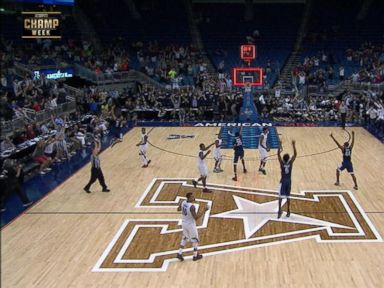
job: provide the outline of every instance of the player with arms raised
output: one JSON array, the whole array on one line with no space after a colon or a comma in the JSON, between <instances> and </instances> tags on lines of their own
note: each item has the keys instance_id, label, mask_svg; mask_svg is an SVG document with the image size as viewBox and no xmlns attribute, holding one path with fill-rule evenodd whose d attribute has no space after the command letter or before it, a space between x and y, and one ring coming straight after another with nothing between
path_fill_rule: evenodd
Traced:
<instances>
[{"instance_id":1,"label":"player with arms raised","mask_svg":"<svg viewBox=\"0 0 384 288\"><path fill-rule=\"evenodd\" d=\"M182 212L182 225L183 235L180 244L179 253L178 251L177 257L180 261L184 260L182 253L185 246L188 241L191 242L194 250L193 255L193 261L201 260L204 256L198 253L198 246L199 240L198 231L196 226L196 222L199 218L205 214L209 209L208 205L204 210L202 210L198 213L196 213L195 205L193 205L195 198L192 192L186 194L187 199L181 202L177 210Z\"/></svg>"},{"instance_id":2,"label":"player with arms raised","mask_svg":"<svg viewBox=\"0 0 384 288\"><path fill-rule=\"evenodd\" d=\"M358 190L357 180L355 176L351 159L352 149L353 149L355 136L354 131L352 131L352 140L350 145L349 142L345 142L343 146L340 144L338 142L335 138L331 132L330 136L342 152L343 158L342 164L336 169L336 180L335 185L338 186L340 185L339 179L340 175L340 171L342 171L345 169L350 173L353 180L355 186L354 187L355 190Z\"/></svg>"},{"instance_id":3,"label":"player with arms raised","mask_svg":"<svg viewBox=\"0 0 384 288\"><path fill-rule=\"evenodd\" d=\"M294 139L292 142L293 151L294 151L292 158L291 159L289 154L284 154L282 158L281 155L281 145L279 146L278 151L278 159L280 164L281 172L281 176L279 193L279 197L278 218L280 218L282 214L281 205L283 197L287 199L287 217L291 216L290 215L290 203L291 181L291 176L292 172L293 164L296 158L297 154L295 143Z\"/></svg>"}]
</instances>

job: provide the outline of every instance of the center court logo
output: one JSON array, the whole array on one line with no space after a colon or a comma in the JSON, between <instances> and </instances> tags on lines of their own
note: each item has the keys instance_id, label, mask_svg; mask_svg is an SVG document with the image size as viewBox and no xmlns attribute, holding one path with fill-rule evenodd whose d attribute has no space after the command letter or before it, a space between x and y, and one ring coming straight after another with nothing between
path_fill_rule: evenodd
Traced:
<instances>
[{"instance_id":1,"label":"center court logo","mask_svg":"<svg viewBox=\"0 0 384 288\"><path fill-rule=\"evenodd\" d=\"M291 194L291 215L288 219L284 213L281 219L276 219L278 195L276 191L211 184L207 185L214 193L207 194L193 187L190 179L154 179L150 184L135 207L139 208L168 209L175 212L179 202L184 199L186 192L195 192L197 210L203 209L208 205L212 206L197 223L200 238L199 251L206 256L215 255L253 248L275 245L304 240L330 243L361 242L382 242L382 239L350 191L343 190L333 191L308 191L298 194ZM181 220L179 216L174 219L126 219L92 270L96 272L153 272L166 271L169 264L179 260L175 258L181 238ZM192 248L185 249L185 259L192 258Z\"/></svg>"}]
</instances>

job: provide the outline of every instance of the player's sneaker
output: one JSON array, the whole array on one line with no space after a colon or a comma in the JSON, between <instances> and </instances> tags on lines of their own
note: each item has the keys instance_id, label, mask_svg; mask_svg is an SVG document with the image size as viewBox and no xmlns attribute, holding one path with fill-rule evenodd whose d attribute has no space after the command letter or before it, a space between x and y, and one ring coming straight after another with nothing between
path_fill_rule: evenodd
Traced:
<instances>
[{"instance_id":1,"label":"player's sneaker","mask_svg":"<svg viewBox=\"0 0 384 288\"><path fill-rule=\"evenodd\" d=\"M143 165L142 168L147 168L149 166L147 165Z\"/></svg>"},{"instance_id":2,"label":"player's sneaker","mask_svg":"<svg viewBox=\"0 0 384 288\"><path fill-rule=\"evenodd\" d=\"M341 184L339 182L335 182L334 184L335 186L339 186Z\"/></svg>"},{"instance_id":3,"label":"player's sneaker","mask_svg":"<svg viewBox=\"0 0 384 288\"><path fill-rule=\"evenodd\" d=\"M213 172L215 173L219 173L221 171L217 169L214 169Z\"/></svg>"},{"instance_id":4,"label":"player's sneaker","mask_svg":"<svg viewBox=\"0 0 384 288\"><path fill-rule=\"evenodd\" d=\"M281 217L282 213L282 211L278 211L277 219L278 218L279 219Z\"/></svg>"},{"instance_id":5,"label":"player's sneaker","mask_svg":"<svg viewBox=\"0 0 384 288\"><path fill-rule=\"evenodd\" d=\"M224 170L220 168L219 171L220 172L224 172Z\"/></svg>"},{"instance_id":6,"label":"player's sneaker","mask_svg":"<svg viewBox=\"0 0 384 288\"><path fill-rule=\"evenodd\" d=\"M88 189L84 188L83 189L86 193L90 193L92 192Z\"/></svg>"},{"instance_id":7,"label":"player's sneaker","mask_svg":"<svg viewBox=\"0 0 384 288\"><path fill-rule=\"evenodd\" d=\"M245 173L247 173L247 169L244 168L243 171Z\"/></svg>"},{"instance_id":8,"label":"player's sneaker","mask_svg":"<svg viewBox=\"0 0 384 288\"><path fill-rule=\"evenodd\" d=\"M192 180L192 183L195 188L197 187L197 181L196 180Z\"/></svg>"},{"instance_id":9,"label":"player's sneaker","mask_svg":"<svg viewBox=\"0 0 384 288\"><path fill-rule=\"evenodd\" d=\"M264 169L262 169L262 172L265 176L266 174L266 170Z\"/></svg>"},{"instance_id":10,"label":"player's sneaker","mask_svg":"<svg viewBox=\"0 0 384 288\"><path fill-rule=\"evenodd\" d=\"M110 192L110 189L106 188L105 188L101 191L104 192Z\"/></svg>"},{"instance_id":11,"label":"player's sneaker","mask_svg":"<svg viewBox=\"0 0 384 288\"><path fill-rule=\"evenodd\" d=\"M184 261L184 257L182 256L183 255L178 253L176 257L178 259L181 261Z\"/></svg>"},{"instance_id":12,"label":"player's sneaker","mask_svg":"<svg viewBox=\"0 0 384 288\"><path fill-rule=\"evenodd\" d=\"M290 211L288 211L286 215L286 217L290 217Z\"/></svg>"},{"instance_id":13,"label":"player's sneaker","mask_svg":"<svg viewBox=\"0 0 384 288\"><path fill-rule=\"evenodd\" d=\"M148 160L147 164L147 168L148 166L151 162L151 160Z\"/></svg>"},{"instance_id":14,"label":"player's sneaker","mask_svg":"<svg viewBox=\"0 0 384 288\"><path fill-rule=\"evenodd\" d=\"M193 261L197 261L203 258L203 255L199 254L198 255L193 257Z\"/></svg>"},{"instance_id":15,"label":"player's sneaker","mask_svg":"<svg viewBox=\"0 0 384 288\"><path fill-rule=\"evenodd\" d=\"M206 188L205 187L202 191L205 193L211 193L212 191Z\"/></svg>"},{"instance_id":16,"label":"player's sneaker","mask_svg":"<svg viewBox=\"0 0 384 288\"><path fill-rule=\"evenodd\" d=\"M356 186L352 187L356 190L358 190L358 186Z\"/></svg>"},{"instance_id":17,"label":"player's sneaker","mask_svg":"<svg viewBox=\"0 0 384 288\"><path fill-rule=\"evenodd\" d=\"M237 176L236 176L232 178L233 181L237 181Z\"/></svg>"}]
</instances>

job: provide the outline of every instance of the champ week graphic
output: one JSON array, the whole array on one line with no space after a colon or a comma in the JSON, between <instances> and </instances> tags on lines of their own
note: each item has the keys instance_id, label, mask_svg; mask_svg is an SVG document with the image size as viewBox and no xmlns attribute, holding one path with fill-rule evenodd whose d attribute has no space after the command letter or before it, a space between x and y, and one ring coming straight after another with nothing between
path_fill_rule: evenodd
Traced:
<instances>
[{"instance_id":1,"label":"champ week graphic","mask_svg":"<svg viewBox=\"0 0 384 288\"><path fill-rule=\"evenodd\" d=\"M277 220L278 196L277 191L212 184L208 184L209 189L214 193L202 193L200 187L194 188L190 179L154 179L150 184L134 208L153 208L154 212L159 208L168 209L175 212L179 202L184 200L187 192L194 192L196 199L195 205L197 210L204 209L207 205L211 207L196 224L198 229L200 241L199 246L199 252L207 256L266 246L277 245L301 240L329 243L364 242L382 242L382 239L351 192L347 190L304 191L297 194L291 193L291 214L289 219L284 212L281 218ZM126 219L94 267L93 272L153 272L166 271L169 264L178 260L176 256L181 238L182 229L180 216L173 219ZM184 259L192 258L192 247L184 250Z\"/></svg>"},{"instance_id":2,"label":"champ week graphic","mask_svg":"<svg viewBox=\"0 0 384 288\"><path fill-rule=\"evenodd\" d=\"M22 12L23 18L23 28L24 30L22 38L25 39L61 39L61 33L60 29L61 21L61 12L47 12Z\"/></svg>"}]
</instances>

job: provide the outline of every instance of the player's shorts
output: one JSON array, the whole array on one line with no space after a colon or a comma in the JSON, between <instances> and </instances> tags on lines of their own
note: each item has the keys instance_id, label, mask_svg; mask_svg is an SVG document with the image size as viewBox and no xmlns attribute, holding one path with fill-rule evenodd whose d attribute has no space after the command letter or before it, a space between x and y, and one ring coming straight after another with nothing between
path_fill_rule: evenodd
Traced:
<instances>
[{"instance_id":1,"label":"player's shorts","mask_svg":"<svg viewBox=\"0 0 384 288\"><path fill-rule=\"evenodd\" d=\"M221 160L222 159L222 155L221 150L217 149L215 149L213 154L213 158L217 161Z\"/></svg>"},{"instance_id":2,"label":"player's shorts","mask_svg":"<svg viewBox=\"0 0 384 288\"><path fill-rule=\"evenodd\" d=\"M201 176L206 177L208 176L208 168L206 164L200 164L199 166L198 164L198 169Z\"/></svg>"},{"instance_id":3,"label":"player's shorts","mask_svg":"<svg viewBox=\"0 0 384 288\"><path fill-rule=\"evenodd\" d=\"M148 146L149 145L145 144L143 145L139 145L139 148L140 154L146 154Z\"/></svg>"},{"instance_id":4,"label":"player's shorts","mask_svg":"<svg viewBox=\"0 0 384 288\"><path fill-rule=\"evenodd\" d=\"M196 225L197 224L182 224L183 234L183 239L188 241L193 242L199 241L198 231Z\"/></svg>"},{"instance_id":5,"label":"player's shorts","mask_svg":"<svg viewBox=\"0 0 384 288\"><path fill-rule=\"evenodd\" d=\"M279 193L279 198L288 198L290 197L291 189L291 181L281 181L278 189Z\"/></svg>"},{"instance_id":6,"label":"player's shorts","mask_svg":"<svg viewBox=\"0 0 384 288\"><path fill-rule=\"evenodd\" d=\"M355 174L354 173L352 162L342 162L342 164L336 169L341 172L342 171L345 169L351 174Z\"/></svg>"},{"instance_id":7,"label":"player's shorts","mask_svg":"<svg viewBox=\"0 0 384 288\"><path fill-rule=\"evenodd\" d=\"M262 161L266 161L268 156L268 154L267 150L262 147L259 147L259 150L260 158Z\"/></svg>"},{"instance_id":8,"label":"player's shorts","mask_svg":"<svg viewBox=\"0 0 384 288\"><path fill-rule=\"evenodd\" d=\"M244 150L239 150L241 151L235 151L234 156L234 157L233 161L236 165L240 157L241 160L244 156Z\"/></svg>"}]
</instances>

